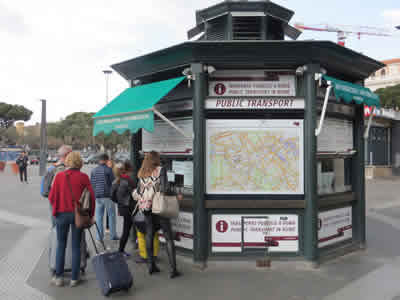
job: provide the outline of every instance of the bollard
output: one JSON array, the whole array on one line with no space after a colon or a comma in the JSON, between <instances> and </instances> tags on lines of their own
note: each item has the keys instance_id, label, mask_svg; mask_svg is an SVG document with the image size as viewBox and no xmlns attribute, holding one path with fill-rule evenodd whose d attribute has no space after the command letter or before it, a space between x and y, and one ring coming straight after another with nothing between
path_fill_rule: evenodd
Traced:
<instances>
[{"instance_id":1,"label":"bollard","mask_svg":"<svg viewBox=\"0 0 400 300\"><path fill-rule=\"evenodd\" d=\"M15 175L18 175L19 171L19 167L18 166L15 162L10 164L12 171Z\"/></svg>"}]
</instances>

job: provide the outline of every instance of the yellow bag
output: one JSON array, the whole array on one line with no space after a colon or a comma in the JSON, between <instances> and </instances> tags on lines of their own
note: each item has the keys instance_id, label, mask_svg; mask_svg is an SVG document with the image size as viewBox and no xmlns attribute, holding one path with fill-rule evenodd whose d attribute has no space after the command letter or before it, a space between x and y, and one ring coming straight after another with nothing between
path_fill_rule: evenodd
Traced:
<instances>
[{"instance_id":1,"label":"yellow bag","mask_svg":"<svg viewBox=\"0 0 400 300\"><path fill-rule=\"evenodd\" d=\"M137 230L137 234L139 253L140 257L144 259L147 259L146 243L145 238L145 234L144 234ZM158 256L160 246L159 241L159 236L157 232L156 232L154 236L153 245L154 256L157 257L157 254Z\"/></svg>"}]
</instances>

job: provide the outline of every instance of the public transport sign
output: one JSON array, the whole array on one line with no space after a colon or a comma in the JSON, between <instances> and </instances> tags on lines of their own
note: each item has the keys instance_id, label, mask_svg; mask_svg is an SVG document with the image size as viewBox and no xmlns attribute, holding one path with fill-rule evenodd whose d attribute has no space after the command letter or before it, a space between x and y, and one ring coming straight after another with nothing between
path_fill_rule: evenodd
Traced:
<instances>
[{"instance_id":1,"label":"public transport sign","mask_svg":"<svg viewBox=\"0 0 400 300\"><path fill-rule=\"evenodd\" d=\"M229 97L225 98L210 98L206 99L206 109L213 109L230 110L237 109L244 110L277 109L281 110L288 109L304 109L304 99L300 98L286 97L281 98L279 97L271 97L267 98L261 97Z\"/></svg>"}]
</instances>

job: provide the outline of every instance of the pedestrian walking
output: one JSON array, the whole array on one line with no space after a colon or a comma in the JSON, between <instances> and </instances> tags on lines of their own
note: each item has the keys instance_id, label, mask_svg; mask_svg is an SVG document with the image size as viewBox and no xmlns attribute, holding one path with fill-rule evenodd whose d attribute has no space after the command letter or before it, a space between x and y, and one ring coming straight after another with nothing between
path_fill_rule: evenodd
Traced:
<instances>
[{"instance_id":1,"label":"pedestrian walking","mask_svg":"<svg viewBox=\"0 0 400 300\"><path fill-rule=\"evenodd\" d=\"M96 210L95 214L96 222L99 228L99 232L96 233L97 240L100 241L104 240L104 227L103 225L104 215L105 211L109 218L110 234L111 240L118 240L116 229L116 210L115 203L112 202L110 198L111 194L111 187L114 180L114 176L112 170L106 164L109 159L107 154L104 153L99 156L99 163L97 167L92 170L90 179L95 193L96 199Z\"/></svg>"},{"instance_id":2,"label":"pedestrian walking","mask_svg":"<svg viewBox=\"0 0 400 300\"><path fill-rule=\"evenodd\" d=\"M112 195L115 195L115 199L118 204L118 210L119 214L123 217L123 232L120 241L119 251L123 253L126 257L130 257L130 254L126 253L125 249L129 236L131 229L135 230L133 222L132 214L136 205L136 203L133 199L131 195L135 187L135 185L131 177L132 173L132 165L128 160L123 163L119 163L115 166L114 173L116 178L113 183L112 188Z\"/></svg>"},{"instance_id":3,"label":"pedestrian walking","mask_svg":"<svg viewBox=\"0 0 400 300\"><path fill-rule=\"evenodd\" d=\"M55 177L57 173L64 171L65 171L66 167L65 164L65 160L67 156L71 151L72 153L72 147L68 145L62 145L58 150L57 152L58 160L55 164L50 166L47 170L41 182L41 194L44 198L48 198ZM51 219L52 227L56 226L55 225L55 219L53 215L52 214L53 209L50 202L49 201Z\"/></svg>"},{"instance_id":4,"label":"pedestrian walking","mask_svg":"<svg viewBox=\"0 0 400 300\"><path fill-rule=\"evenodd\" d=\"M170 268L170 278L174 278L179 276L182 274L177 270L176 261L176 252L172 232L170 219L152 213L152 199L140 199L146 201L140 201L139 199L139 207L142 212L143 211L146 229L146 251L148 255L147 261L149 274L157 273L161 271L156 264L153 254L153 241L155 232L162 228L166 241L166 246ZM157 192L164 193L167 189L166 169L161 168L160 155L158 152L152 151L145 155L142 165L138 173L138 186L135 194L144 196L152 194L154 196ZM150 194L146 192L151 191Z\"/></svg>"},{"instance_id":5,"label":"pedestrian walking","mask_svg":"<svg viewBox=\"0 0 400 300\"><path fill-rule=\"evenodd\" d=\"M22 151L18 158L17 157L16 163L18 166L20 178L20 181L23 182L28 183L27 178L27 177L28 157L25 151Z\"/></svg>"},{"instance_id":6,"label":"pedestrian walking","mask_svg":"<svg viewBox=\"0 0 400 300\"><path fill-rule=\"evenodd\" d=\"M110 168L112 169L110 170L114 170L114 161L111 159L109 159L106 163L106 165ZM110 232L109 227L110 229L109 224L109 218L107 213L106 215L106 221L105 232L108 233Z\"/></svg>"},{"instance_id":7,"label":"pedestrian walking","mask_svg":"<svg viewBox=\"0 0 400 300\"><path fill-rule=\"evenodd\" d=\"M81 259L81 249L82 229L75 226L75 209L81 196L86 187L90 193L91 207L90 217L94 217L95 205L95 195L88 176L80 170L83 164L81 157L79 152L70 152L65 159L65 164L68 169L56 175L49 195L49 200L52 206L55 219L57 235L56 264L56 273L51 282L57 286L64 286L64 276L65 255L69 231L71 227L72 235L72 273L70 286L75 286L79 284L80 280L79 276Z\"/></svg>"}]
</instances>

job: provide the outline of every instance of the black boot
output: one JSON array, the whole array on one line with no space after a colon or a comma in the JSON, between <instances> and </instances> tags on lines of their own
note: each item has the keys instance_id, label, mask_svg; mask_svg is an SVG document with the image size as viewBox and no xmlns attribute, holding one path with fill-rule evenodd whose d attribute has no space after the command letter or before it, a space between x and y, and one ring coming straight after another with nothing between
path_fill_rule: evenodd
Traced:
<instances>
[{"instance_id":1,"label":"black boot","mask_svg":"<svg viewBox=\"0 0 400 300\"><path fill-rule=\"evenodd\" d=\"M172 279L181 275L181 273L177 270L176 265L176 255L175 248L174 244L172 240L168 240L170 241L167 241L167 248L166 246L168 258L170 266L170 278Z\"/></svg>"},{"instance_id":2,"label":"black boot","mask_svg":"<svg viewBox=\"0 0 400 300\"><path fill-rule=\"evenodd\" d=\"M160 271L160 270L156 264L153 256L149 256L147 260L148 266L148 271L151 276L154 273L159 273Z\"/></svg>"}]
</instances>

